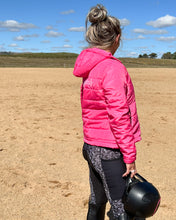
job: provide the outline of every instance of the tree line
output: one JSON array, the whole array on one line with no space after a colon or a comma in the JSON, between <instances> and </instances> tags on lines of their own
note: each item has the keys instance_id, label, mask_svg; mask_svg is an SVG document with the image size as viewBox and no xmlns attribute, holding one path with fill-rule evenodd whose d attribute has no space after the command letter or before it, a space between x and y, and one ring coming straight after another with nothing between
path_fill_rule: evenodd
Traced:
<instances>
[{"instance_id":1,"label":"tree line","mask_svg":"<svg viewBox=\"0 0 176 220\"><path fill-rule=\"evenodd\" d=\"M161 58L164 59L176 59L176 52L172 53L170 52L166 52L168 53L164 53Z\"/></svg>"},{"instance_id":2,"label":"tree line","mask_svg":"<svg viewBox=\"0 0 176 220\"><path fill-rule=\"evenodd\" d=\"M170 52L166 52L168 53L164 53L161 58L162 59L176 59L176 52L172 53ZM137 57L140 58L153 58L151 59L157 58L157 54L155 53L148 54L144 53L145 54L141 54Z\"/></svg>"}]
</instances>

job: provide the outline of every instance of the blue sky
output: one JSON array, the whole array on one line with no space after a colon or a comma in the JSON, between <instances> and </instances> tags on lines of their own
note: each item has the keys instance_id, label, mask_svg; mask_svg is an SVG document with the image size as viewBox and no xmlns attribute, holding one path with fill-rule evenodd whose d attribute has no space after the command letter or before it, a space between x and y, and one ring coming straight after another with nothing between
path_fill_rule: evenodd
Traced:
<instances>
[{"instance_id":1,"label":"blue sky","mask_svg":"<svg viewBox=\"0 0 176 220\"><path fill-rule=\"evenodd\" d=\"M110 15L117 17L120 21L123 29L122 34L122 43L115 55L117 57L138 57L139 54L147 53L148 54L155 52L160 58L163 53L170 51L172 53L176 51L176 0L120 0L98 0L100 1L92 0L87 1L75 0L67 0L63 1L57 0L44 1L38 0L7 0L5 1L1 1L0 10L0 51L27 52L67 52L80 53L83 48L87 45L84 39L85 19L88 12L91 7L99 3L104 5L107 9Z\"/></svg>"}]
</instances>

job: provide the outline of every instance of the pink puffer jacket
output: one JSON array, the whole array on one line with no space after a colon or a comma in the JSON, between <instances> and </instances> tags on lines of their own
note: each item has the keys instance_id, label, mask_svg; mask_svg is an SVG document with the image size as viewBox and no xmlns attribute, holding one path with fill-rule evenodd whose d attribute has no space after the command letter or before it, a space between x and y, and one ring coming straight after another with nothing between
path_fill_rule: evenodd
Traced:
<instances>
[{"instance_id":1,"label":"pink puffer jacket","mask_svg":"<svg viewBox=\"0 0 176 220\"><path fill-rule=\"evenodd\" d=\"M115 148L119 148L123 155L124 163L131 163L135 161L136 157L136 151L135 142L141 140L140 129L137 113L134 90L129 74L123 64L110 53L97 48L91 48L82 51L76 61L74 69L74 75L83 78L83 83L81 89L81 101L83 125L84 141L89 144L104 147Z\"/></svg>"}]
</instances>

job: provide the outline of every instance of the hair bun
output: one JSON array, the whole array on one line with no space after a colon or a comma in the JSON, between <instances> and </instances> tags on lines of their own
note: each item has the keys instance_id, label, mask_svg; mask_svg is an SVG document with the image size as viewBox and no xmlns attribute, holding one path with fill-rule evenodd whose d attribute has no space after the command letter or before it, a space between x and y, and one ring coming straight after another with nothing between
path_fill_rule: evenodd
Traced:
<instances>
[{"instance_id":1,"label":"hair bun","mask_svg":"<svg viewBox=\"0 0 176 220\"><path fill-rule=\"evenodd\" d=\"M105 7L99 4L98 5L92 8L91 9L88 15L88 19L90 23L95 24L93 23L98 23L105 20L107 17L107 11Z\"/></svg>"}]
</instances>

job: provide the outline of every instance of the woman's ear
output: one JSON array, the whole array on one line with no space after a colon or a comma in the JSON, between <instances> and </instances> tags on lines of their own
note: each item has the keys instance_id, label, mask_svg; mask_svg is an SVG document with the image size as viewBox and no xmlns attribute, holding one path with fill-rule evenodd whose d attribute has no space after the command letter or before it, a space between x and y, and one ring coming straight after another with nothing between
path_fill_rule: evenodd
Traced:
<instances>
[{"instance_id":1,"label":"woman's ear","mask_svg":"<svg viewBox=\"0 0 176 220\"><path fill-rule=\"evenodd\" d=\"M116 38L112 46L111 51L112 55L114 55L114 54L118 48L120 44L120 33Z\"/></svg>"},{"instance_id":2,"label":"woman's ear","mask_svg":"<svg viewBox=\"0 0 176 220\"><path fill-rule=\"evenodd\" d=\"M119 43L120 39L120 34L118 35L117 36L115 40L115 42L119 44L120 42Z\"/></svg>"}]
</instances>

